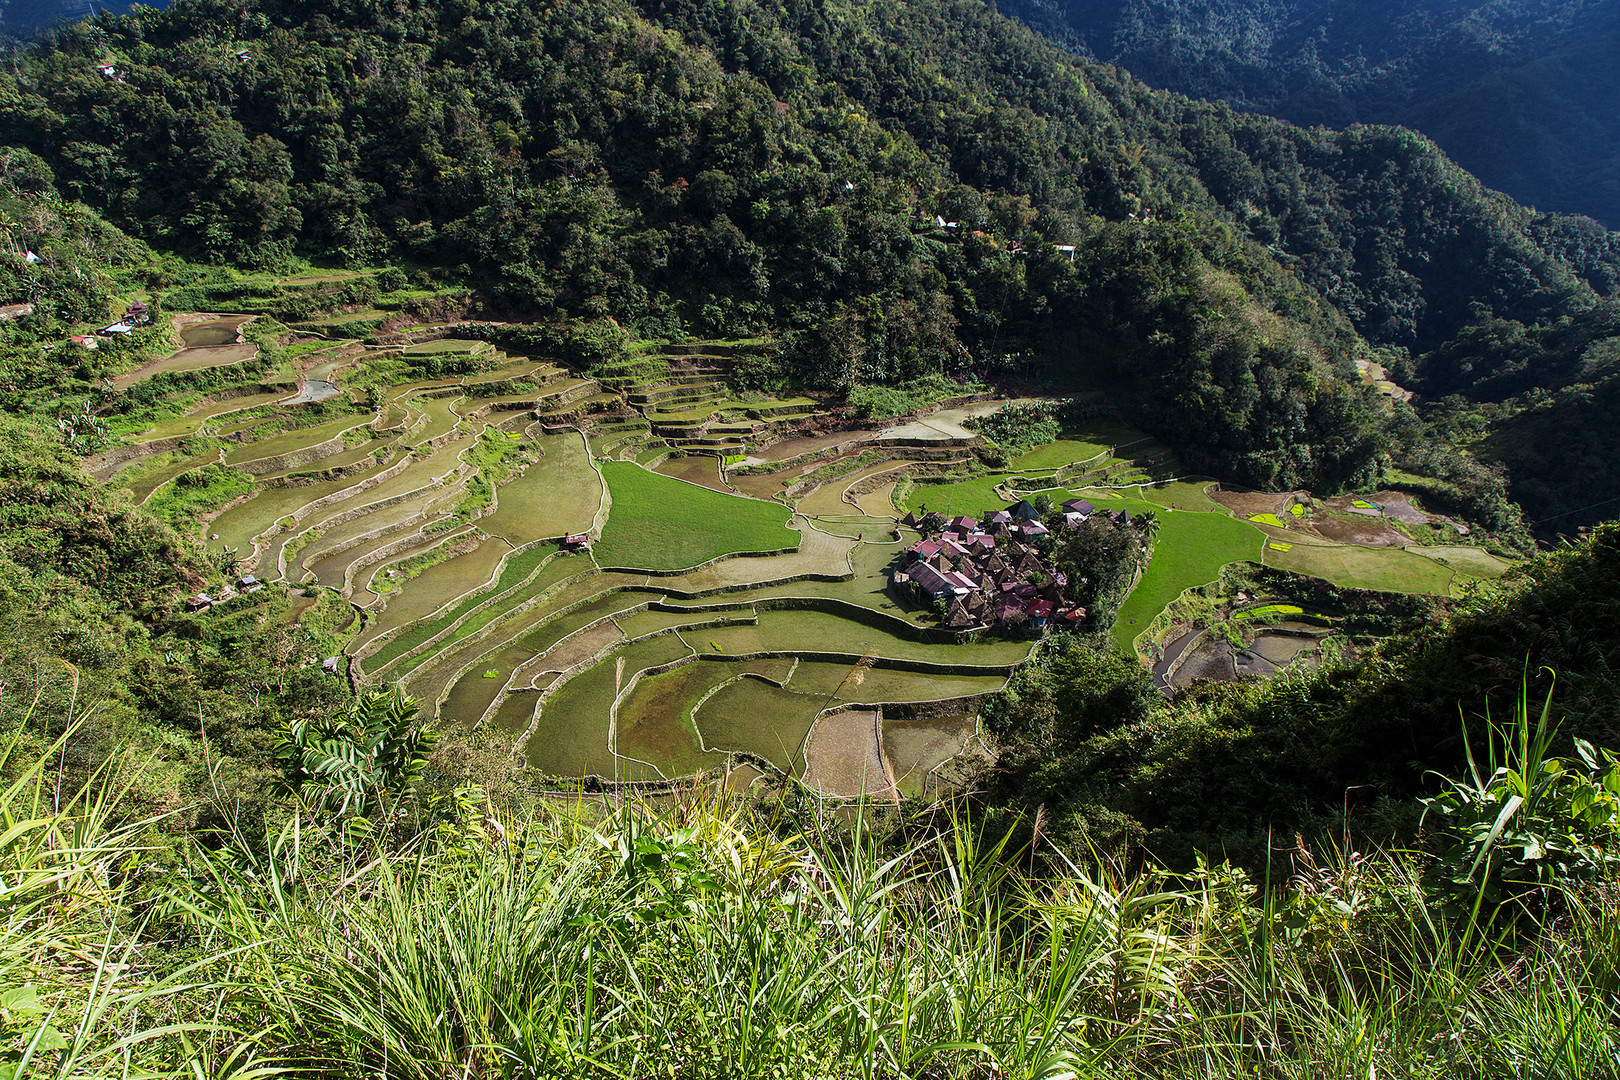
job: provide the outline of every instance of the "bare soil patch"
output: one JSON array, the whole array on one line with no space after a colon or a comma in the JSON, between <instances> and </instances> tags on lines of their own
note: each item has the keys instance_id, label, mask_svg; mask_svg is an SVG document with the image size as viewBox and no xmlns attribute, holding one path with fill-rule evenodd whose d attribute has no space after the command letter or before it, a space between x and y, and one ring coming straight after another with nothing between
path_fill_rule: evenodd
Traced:
<instances>
[{"instance_id":1,"label":"bare soil patch","mask_svg":"<svg viewBox=\"0 0 1620 1080\"><path fill-rule=\"evenodd\" d=\"M812 728L806 747L807 768L804 782L825 794L843 798L873 797L891 799L897 797L884 768L878 736L877 714L875 710L850 709L821 717Z\"/></svg>"},{"instance_id":2,"label":"bare soil patch","mask_svg":"<svg viewBox=\"0 0 1620 1080\"><path fill-rule=\"evenodd\" d=\"M1363 546L1404 546L1412 542L1410 538L1395 529L1380 518L1357 518L1350 521L1324 515L1309 521L1310 528L1323 538L1339 542Z\"/></svg>"},{"instance_id":3,"label":"bare soil patch","mask_svg":"<svg viewBox=\"0 0 1620 1080\"><path fill-rule=\"evenodd\" d=\"M1255 514L1269 514L1283 515L1294 498L1294 493L1239 492L1224 490L1211 490L1208 496L1219 504L1246 518Z\"/></svg>"}]
</instances>

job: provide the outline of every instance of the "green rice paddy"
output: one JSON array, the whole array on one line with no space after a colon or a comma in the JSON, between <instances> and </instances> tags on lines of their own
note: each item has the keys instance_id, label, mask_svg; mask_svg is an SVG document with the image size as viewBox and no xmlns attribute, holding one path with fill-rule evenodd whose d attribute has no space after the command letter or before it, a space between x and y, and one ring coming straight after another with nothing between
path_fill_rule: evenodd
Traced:
<instances>
[{"instance_id":1,"label":"green rice paddy","mask_svg":"<svg viewBox=\"0 0 1620 1080\"><path fill-rule=\"evenodd\" d=\"M1122 649L1130 650L1155 617L1186 589L1217 580L1224 565L1239 561L1260 562L1265 535L1253 525L1222 514L1168 509L1138 499L1122 498L1108 502L1109 510L1124 509L1133 514L1151 510L1156 514L1159 525L1153 557L1137 585L1120 608L1112 635ZM1079 489L1074 495L1095 500L1091 491Z\"/></svg>"},{"instance_id":2,"label":"green rice paddy","mask_svg":"<svg viewBox=\"0 0 1620 1080\"><path fill-rule=\"evenodd\" d=\"M916 484L904 499L904 509L917 513L938 512L950 517L965 515L977 518L987 510L1003 507L1007 504L994 491L995 486L1007 477L1002 475L975 478L948 484Z\"/></svg>"},{"instance_id":3,"label":"green rice paddy","mask_svg":"<svg viewBox=\"0 0 1620 1080\"><path fill-rule=\"evenodd\" d=\"M612 512L594 555L600 565L667 571L693 567L727 554L797 548L800 534L785 527L790 515L786 507L717 492L654 473L628 462L604 462L601 467L612 497Z\"/></svg>"},{"instance_id":4,"label":"green rice paddy","mask_svg":"<svg viewBox=\"0 0 1620 1080\"><path fill-rule=\"evenodd\" d=\"M1033 643L989 637L962 643L932 628L935 619L891 588L893 564L916 534L894 541L893 495L904 486L903 510L977 516L1007 503L995 488L1011 479L1062 501L1054 471L1107 454L1161 453L1125 427L1076 432L1020 456L1004 474L900 485L888 473L909 464L885 450L857 446L843 463L815 459L859 434L795 437L755 454L800 463L774 476L727 475L716 457L672 457L646 418L700 421L731 407L751 418L709 428L712 446L768 432L770 414L815 408L810 399L747 405L729 400L730 389L662 361L638 373L631 399L612 378L602 388L545 360L513 358L472 377L406 381L410 357L502 356L485 343L447 339L359 358L300 356L304 374L371 392L381 414L312 415L255 386L241 399L177 398L162 431L228 434L226 461L261 466L253 495L205 525L210 547L248 550L262 536L254 571L272 581L288 553L285 577L344 595L367 614L345 646L370 680L400 681L438 722L469 726L488 716L494 730L525 743L530 762L552 775L667 780L753 756L813 781L834 775L850 740L821 740L815 769L806 770L806 734L825 708L964 700L933 720L885 719L880 760L906 794L927 794L930 770L961 751L976 729L977 699L1000 688ZM1127 650L1166 605L1236 561L1257 561L1361 587L1443 593L1503 572L1507 564L1474 547L1362 548L1315 539L1300 507L1246 521L1214 502L1197 479L1120 490L1131 464L1106 458L1108 488L1075 491L1108 509L1158 513L1156 554L1119 612L1113 640ZM157 454L116 473L137 499L219 455ZM579 392L613 416L596 429L543 433L558 399ZM780 501L786 484L844 469L789 508ZM559 554L556 538L579 532L595 537L589 554ZM351 474L322 482L300 476L341 467ZM875 485L852 506L842 495L863 482ZM1255 522L1291 531L1269 541ZM681 666L637 679L637 673L682 660ZM1244 615L1266 619L1288 611L1259 608ZM470 386L497 392L493 397L465 396ZM496 442L502 454L471 453Z\"/></svg>"},{"instance_id":5,"label":"green rice paddy","mask_svg":"<svg viewBox=\"0 0 1620 1080\"><path fill-rule=\"evenodd\" d=\"M1440 562L1399 548L1296 543L1288 551L1266 550L1264 560L1267 565L1328 580L1337 585L1385 591L1450 595L1455 571Z\"/></svg>"},{"instance_id":6,"label":"green rice paddy","mask_svg":"<svg viewBox=\"0 0 1620 1080\"><path fill-rule=\"evenodd\" d=\"M1028 656L1031 642L988 639L954 644L943 637L933 642L911 640L885 629L827 612L787 608L761 611L756 625L736 625L706 629L691 635L707 648L730 655L764 652L831 653L966 666L1011 668Z\"/></svg>"},{"instance_id":7,"label":"green rice paddy","mask_svg":"<svg viewBox=\"0 0 1620 1080\"><path fill-rule=\"evenodd\" d=\"M1077 438L1066 437L1034 448L1016 459L1011 466L1015 472L1049 471L1106 454L1113 446L1143 437L1140 433L1130 429L1119 429L1116 433L1088 433L1085 437Z\"/></svg>"}]
</instances>

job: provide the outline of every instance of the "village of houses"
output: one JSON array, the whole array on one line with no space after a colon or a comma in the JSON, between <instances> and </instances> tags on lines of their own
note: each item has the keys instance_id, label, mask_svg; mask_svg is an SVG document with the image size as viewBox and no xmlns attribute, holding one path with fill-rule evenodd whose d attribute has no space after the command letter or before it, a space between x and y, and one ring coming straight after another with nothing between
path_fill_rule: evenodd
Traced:
<instances>
[{"instance_id":1,"label":"village of houses","mask_svg":"<svg viewBox=\"0 0 1620 1080\"><path fill-rule=\"evenodd\" d=\"M900 523L923 533L923 538L911 546L892 574L895 590L924 606L943 606L942 627L960 634L992 628L1038 633L1050 625L1073 627L1085 619L1086 609L1068 603L1062 593L1068 578L1052 564L1039 540L1052 532L1040 519L1040 512L1024 499L1009 508L991 513L983 522L964 516L947 520L941 514L907 515ZM1075 529L1099 512L1095 506L1082 498L1062 503L1064 525ZM1114 519L1123 525L1129 522L1122 510Z\"/></svg>"}]
</instances>

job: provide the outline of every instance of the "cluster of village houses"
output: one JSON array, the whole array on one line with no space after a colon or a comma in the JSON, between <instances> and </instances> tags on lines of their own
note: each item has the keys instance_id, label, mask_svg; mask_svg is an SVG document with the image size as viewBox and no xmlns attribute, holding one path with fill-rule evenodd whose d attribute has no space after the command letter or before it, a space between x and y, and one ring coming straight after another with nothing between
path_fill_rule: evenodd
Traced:
<instances>
[{"instance_id":1,"label":"cluster of village houses","mask_svg":"<svg viewBox=\"0 0 1620 1080\"><path fill-rule=\"evenodd\" d=\"M910 547L892 575L897 591L909 594L923 605L944 603L943 627L962 633L994 626L1017 630L1040 631L1049 625L1074 626L1085 620L1086 611L1064 599L1065 578L1036 541L1052 532L1029 501L1021 501L1007 509L993 512L983 522L964 516L945 521L941 516L908 514L900 523L923 532L925 537ZM1076 499L1062 504L1064 525L1075 529L1099 511L1088 500Z\"/></svg>"},{"instance_id":2,"label":"cluster of village houses","mask_svg":"<svg viewBox=\"0 0 1620 1080\"><path fill-rule=\"evenodd\" d=\"M143 302L138 300L131 303L119 320L100 328L92 335L76 335L70 339L73 344L92 350L98 348L100 341L104 339L110 340L114 335L120 336L132 333L136 327L149 321L150 317L148 306Z\"/></svg>"},{"instance_id":3,"label":"cluster of village houses","mask_svg":"<svg viewBox=\"0 0 1620 1080\"><path fill-rule=\"evenodd\" d=\"M238 596L255 593L263 589L264 585L256 576L249 575L239 578L234 585L228 583L219 595L215 596L205 592L200 592L188 598L185 602L186 609L190 612L198 612L209 608L217 603L222 603Z\"/></svg>"}]
</instances>

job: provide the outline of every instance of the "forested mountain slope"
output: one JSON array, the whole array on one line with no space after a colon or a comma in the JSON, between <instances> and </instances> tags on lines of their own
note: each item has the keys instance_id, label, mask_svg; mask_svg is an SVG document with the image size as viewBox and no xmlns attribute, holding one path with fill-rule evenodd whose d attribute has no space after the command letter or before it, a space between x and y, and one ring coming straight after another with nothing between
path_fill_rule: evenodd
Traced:
<instances>
[{"instance_id":1,"label":"forested mountain slope","mask_svg":"<svg viewBox=\"0 0 1620 1080\"><path fill-rule=\"evenodd\" d=\"M1027 22L1066 47L1123 67L1148 83L1304 124L1398 123L1423 131L1486 184L1545 210L1589 214L1615 227L1620 225L1620 77L1613 58L1620 49L1620 12L1614 5L1568 0L1431 0L1413 4L1386 0L1220 0L1197 4L1174 0L1001 0L995 6Z\"/></svg>"},{"instance_id":2,"label":"forested mountain slope","mask_svg":"<svg viewBox=\"0 0 1620 1080\"><path fill-rule=\"evenodd\" d=\"M1333 489L1368 482L1387 459L1442 480L1459 510L1495 529L1511 525L1500 479L1440 446L1404 413L1392 418L1355 380L1351 360L1375 356L1425 392L1432 356L1493 319L1537 330L1590 316L1620 277L1620 257L1610 233L1529 211L1483 189L1424 140L1394 128L1311 131L1150 90L1116 71L1072 59L973 0L925 0L868 8L831 0L772 5L603 0L540 9L479 1L453 9L207 0L67 27L0 79L0 138L40 154L62 190L163 249L236 265L273 266L294 252L352 263L399 259L481 285L492 309L546 318L611 316L647 334L778 334L786 347L777 377L825 387L903 379L927 372L1027 375L1106 388L1148 414L1192 465L1244 483ZM1524 378L1535 387L1563 388L1569 375L1531 361Z\"/></svg>"}]
</instances>

